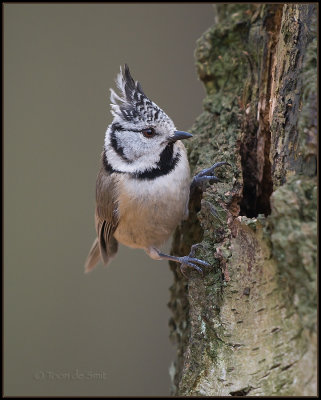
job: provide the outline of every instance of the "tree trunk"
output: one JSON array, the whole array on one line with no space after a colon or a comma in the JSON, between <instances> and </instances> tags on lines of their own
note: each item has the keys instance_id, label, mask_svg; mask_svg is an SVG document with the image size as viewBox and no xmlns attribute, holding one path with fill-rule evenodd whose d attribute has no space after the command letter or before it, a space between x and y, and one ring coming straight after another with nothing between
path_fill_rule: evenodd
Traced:
<instances>
[{"instance_id":1,"label":"tree trunk","mask_svg":"<svg viewBox=\"0 0 321 400\"><path fill-rule=\"evenodd\" d=\"M187 255L192 243L202 243L197 256L213 264L213 269L204 272L204 277L192 270L188 280L181 275L176 265L171 265L174 275L170 304L173 316L170 322L172 337L177 341L177 359L170 369L173 382L173 394L218 396L229 395L316 395L317 359L316 321L317 185L317 100L316 95L317 67L317 4L248 4L219 4L215 6L215 24L198 40L196 52L198 73L206 88L207 95L204 101L204 111L195 122L192 131L195 135L188 149L191 167L194 174L218 161L229 161L233 167L224 166L216 170L222 182L207 186L205 193L196 192L190 200L190 217L175 231L172 254Z\"/></svg>"}]
</instances>

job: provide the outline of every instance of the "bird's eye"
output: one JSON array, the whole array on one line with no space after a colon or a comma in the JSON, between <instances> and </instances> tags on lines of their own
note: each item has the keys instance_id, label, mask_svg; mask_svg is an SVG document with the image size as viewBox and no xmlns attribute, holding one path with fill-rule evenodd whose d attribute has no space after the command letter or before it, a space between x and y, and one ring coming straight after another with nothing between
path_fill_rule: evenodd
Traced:
<instances>
[{"instance_id":1,"label":"bird's eye","mask_svg":"<svg viewBox=\"0 0 321 400\"><path fill-rule=\"evenodd\" d=\"M146 138L151 138L155 136L156 134L155 129L153 128L146 128L148 129L144 129L143 128L142 133Z\"/></svg>"}]
</instances>

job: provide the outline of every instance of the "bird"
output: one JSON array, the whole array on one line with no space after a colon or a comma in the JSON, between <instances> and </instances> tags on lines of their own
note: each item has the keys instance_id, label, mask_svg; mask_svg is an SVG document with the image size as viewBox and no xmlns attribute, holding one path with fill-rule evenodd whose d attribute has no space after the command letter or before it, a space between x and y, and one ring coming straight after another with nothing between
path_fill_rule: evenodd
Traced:
<instances>
[{"instance_id":1,"label":"bird","mask_svg":"<svg viewBox=\"0 0 321 400\"><path fill-rule=\"evenodd\" d=\"M167 240L181 221L188 218L188 207L191 189L203 186L204 182L216 182L220 180L214 175L214 169L228 162L219 162L200 172L191 181L189 164L186 149L182 141L194 136L187 132L177 130L171 118L145 94L140 83L132 78L128 65L125 64L118 74L116 81L118 93L110 89L111 112L114 119L106 130L100 168L96 182L95 226L97 235L89 252L85 265L85 272L89 272L101 261L106 265L116 256L119 242L127 247L142 249L154 260L170 260L181 264L181 272L186 276L187 269L192 268L203 274L203 267L211 267L208 262L195 258L195 251L198 245L193 245L189 255L181 257L162 253L159 249Z\"/></svg>"}]
</instances>

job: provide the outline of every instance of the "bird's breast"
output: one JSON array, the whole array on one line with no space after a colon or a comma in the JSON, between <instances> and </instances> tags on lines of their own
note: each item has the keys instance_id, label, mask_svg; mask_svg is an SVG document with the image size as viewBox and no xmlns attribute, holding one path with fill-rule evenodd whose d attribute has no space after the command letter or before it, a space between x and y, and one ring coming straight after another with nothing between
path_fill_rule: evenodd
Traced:
<instances>
[{"instance_id":1,"label":"bird's breast","mask_svg":"<svg viewBox=\"0 0 321 400\"><path fill-rule=\"evenodd\" d=\"M165 242L182 219L186 213L188 205L190 186L190 171L188 161L184 150L176 167L169 174L162 176L150 180L146 179L141 180L135 179L125 174L120 177L118 191L118 211L119 223L114 235L119 242L131 247L146 248L153 246L159 246Z\"/></svg>"}]
</instances>

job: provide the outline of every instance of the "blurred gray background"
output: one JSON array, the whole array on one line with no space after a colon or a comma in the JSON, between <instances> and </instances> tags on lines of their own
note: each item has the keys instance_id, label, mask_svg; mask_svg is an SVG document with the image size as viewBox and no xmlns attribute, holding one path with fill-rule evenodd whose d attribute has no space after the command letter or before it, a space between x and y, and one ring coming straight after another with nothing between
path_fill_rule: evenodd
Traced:
<instances>
[{"instance_id":1,"label":"blurred gray background","mask_svg":"<svg viewBox=\"0 0 321 400\"><path fill-rule=\"evenodd\" d=\"M8 4L4 6L4 288L5 292L4 315L4 395L11 396L79 396L153 396L170 394L169 366L175 357L175 348L170 342L168 324L170 312L167 306L172 275L166 262L153 261L142 251L121 247L118 255L106 270L100 266L89 275L83 274L83 265L94 237L94 201L95 181L106 128L111 121L109 109L109 87L115 87L114 80L121 64L128 63L135 79L140 81L146 94L172 117L178 129L187 131L201 111L204 90L196 75L194 57L195 42L213 23L212 4Z\"/></svg>"}]
</instances>

